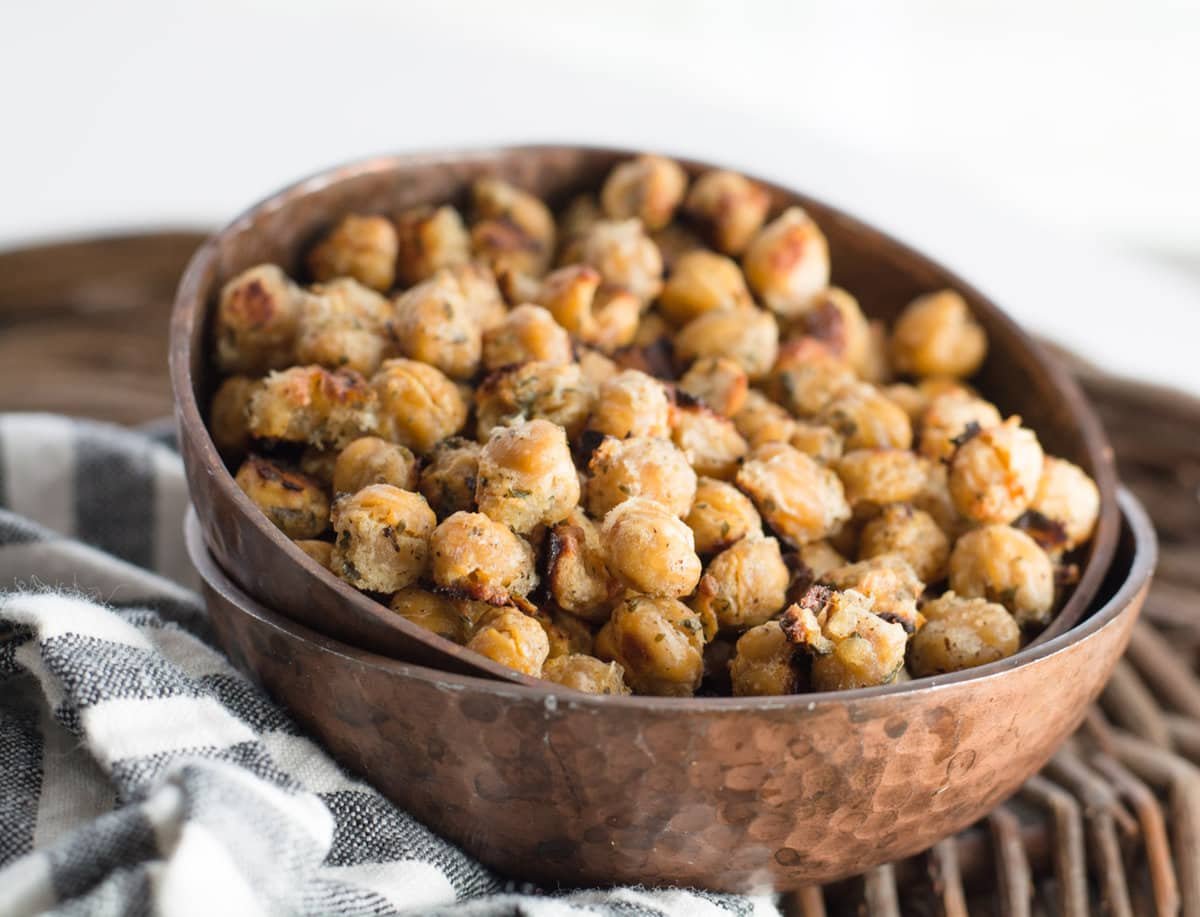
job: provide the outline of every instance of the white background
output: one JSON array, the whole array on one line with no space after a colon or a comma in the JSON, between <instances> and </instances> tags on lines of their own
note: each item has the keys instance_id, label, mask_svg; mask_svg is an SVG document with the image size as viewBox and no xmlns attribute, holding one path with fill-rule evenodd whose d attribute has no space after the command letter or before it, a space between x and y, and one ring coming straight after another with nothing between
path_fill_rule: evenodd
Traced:
<instances>
[{"instance_id":1,"label":"white background","mask_svg":"<svg viewBox=\"0 0 1200 917\"><path fill-rule=\"evenodd\" d=\"M841 3L617 0L583 5L560 1L425 2L210 0L206 3L10 3L0 6L0 244L114 228L215 225L286 182L334 162L383 151L532 140L592 140L692 154L776 178L843 206L951 264L1025 322L1114 371L1200 389L1200 2L1145 0L1135 4L1080 0L871 0Z\"/></svg>"}]
</instances>

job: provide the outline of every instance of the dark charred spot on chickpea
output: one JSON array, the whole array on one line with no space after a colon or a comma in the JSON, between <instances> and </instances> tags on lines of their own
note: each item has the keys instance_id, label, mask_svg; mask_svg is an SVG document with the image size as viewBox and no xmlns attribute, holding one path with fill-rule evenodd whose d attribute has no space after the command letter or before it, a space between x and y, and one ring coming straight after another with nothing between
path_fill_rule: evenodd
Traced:
<instances>
[{"instance_id":1,"label":"dark charred spot on chickpea","mask_svg":"<svg viewBox=\"0 0 1200 917\"><path fill-rule=\"evenodd\" d=\"M455 601L478 601L496 607L506 607L515 604L514 597L505 589L488 584L479 582L474 572L465 584L450 586L434 585L431 591Z\"/></svg>"},{"instance_id":2,"label":"dark charred spot on chickpea","mask_svg":"<svg viewBox=\"0 0 1200 917\"><path fill-rule=\"evenodd\" d=\"M1040 547L1049 552L1063 547L1068 543L1069 537L1064 524L1060 521L1053 519L1034 509L1029 509L1013 523L1013 527L1026 532Z\"/></svg>"},{"instance_id":3,"label":"dark charred spot on chickpea","mask_svg":"<svg viewBox=\"0 0 1200 917\"><path fill-rule=\"evenodd\" d=\"M958 449L974 438L982 432L982 426L976 421L973 420L968 422L962 431L958 434L949 440L954 450Z\"/></svg>"},{"instance_id":4,"label":"dark charred spot on chickpea","mask_svg":"<svg viewBox=\"0 0 1200 917\"><path fill-rule=\"evenodd\" d=\"M258 278L249 281L245 286L241 287L236 300L240 311L253 328L259 329L267 325L277 314L275 301L271 294Z\"/></svg>"},{"instance_id":5,"label":"dark charred spot on chickpea","mask_svg":"<svg viewBox=\"0 0 1200 917\"><path fill-rule=\"evenodd\" d=\"M630 346L617 351L613 356L614 362L623 369L635 369L661 380L672 381L676 378L674 360L674 345L668 338L664 337L644 346Z\"/></svg>"},{"instance_id":6,"label":"dark charred spot on chickpea","mask_svg":"<svg viewBox=\"0 0 1200 917\"><path fill-rule=\"evenodd\" d=\"M678 407L686 409L691 408L708 407L702 399L683 390L677 386L670 386L670 393L675 403Z\"/></svg>"},{"instance_id":7,"label":"dark charred spot on chickpea","mask_svg":"<svg viewBox=\"0 0 1200 917\"><path fill-rule=\"evenodd\" d=\"M832 352L839 355L844 355L848 345L846 322L843 313L830 301L824 300L805 313L803 319L803 326L806 333L826 346Z\"/></svg>"},{"instance_id":8,"label":"dark charred spot on chickpea","mask_svg":"<svg viewBox=\"0 0 1200 917\"><path fill-rule=\"evenodd\" d=\"M789 582L785 594L785 602L787 606L800 603L808 591L816 582L816 575L812 568L808 566L798 552L787 552L782 558L790 574Z\"/></svg>"},{"instance_id":9,"label":"dark charred spot on chickpea","mask_svg":"<svg viewBox=\"0 0 1200 917\"><path fill-rule=\"evenodd\" d=\"M603 442L608 434L589 429L584 431L578 439L575 458L578 466L588 467L595 452Z\"/></svg>"}]
</instances>

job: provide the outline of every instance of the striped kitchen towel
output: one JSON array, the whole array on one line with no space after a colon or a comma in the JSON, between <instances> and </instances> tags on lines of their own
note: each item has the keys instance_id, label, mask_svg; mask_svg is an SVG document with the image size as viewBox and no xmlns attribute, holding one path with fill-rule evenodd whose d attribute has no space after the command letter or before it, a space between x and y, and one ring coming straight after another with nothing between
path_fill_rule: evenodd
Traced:
<instances>
[{"instance_id":1,"label":"striped kitchen towel","mask_svg":"<svg viewBox=\"0 0 1200 917\"><path fill-rule=\"evenodd\" d=\"M774 899L630 888L555 893L492 873L345 772L214 648L181 538L187 496L180 461L168 443L114 427L44 415L0 415L0 914L253 914L640 915L770 915L778 913Z\"/></svg>"}]
</instances>

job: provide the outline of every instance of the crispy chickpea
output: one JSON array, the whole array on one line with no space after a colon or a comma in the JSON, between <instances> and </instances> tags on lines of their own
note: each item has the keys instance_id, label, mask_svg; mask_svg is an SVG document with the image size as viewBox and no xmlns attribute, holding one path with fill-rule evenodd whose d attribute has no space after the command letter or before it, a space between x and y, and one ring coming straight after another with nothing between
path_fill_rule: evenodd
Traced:
<instances>
[{"instance_id":1,"label":"crispy chickpea","mask_svg":"<svg viewBox=\"0 0 1200 917\"><path fill-rule=\"evenodd\" d=\"M919 376L945 376L964 378L971 376L979 369L987 353L987 338L983 328L975 322L964 299L956 291L945 290L919 297L908 305L897 320L893 332L891 351L894 364L898 371Z\"/></svg>"},{"instance_id":2,"label":"crispy chickpea","mask_svg":"<svg viewBox=\"0 0 1200 917\"><path fill-rule=\"evenodd\" d=\"M758 232L745 251L742 261L747 279L760 300L775 313L785 317L795 317L810 307L817 296L829 286L830 262L827 240L817 225L800 207L790 207Z\"/></svg>"},{"instance_id":3,"label":"crispy chickpea","mask_svg":"<svg viewBox=\"0 0 1200 917\"><path fill-rule=\"evenodd\" d=\"M587 265L569 265L548 274L532 297L534 302L546 308L564 329L584 344L609 352L630 344L635 336L640 318L641 304L634 295L618 288L602 287L602 279L598 271Z\"/></svg>"},{"instance_id":4,"label":"crispy chickpea","mask_svg":"<svg viewBox=\"0 0 1200 917\"><path fill-rule=\"evenodd\" d=\"M925 626L912 638L908 654L909 668L916 678L957 671L989 663L1013 655L1020 647L1020 629L1010 613L1004 607L981 598L965 598L949 592L921 606L926 620Z\"/></svg>"},{"instance_id":5,"label":"crispy chickpea","mask_svg":"<svg viewBox=\"0 0 1200 917\"><path fill-rule=\"evenodd\" d=\"M579 364L571 363L561 365L531 362L495 372L487 377L475 392L478 439L486 441L493 428L525 420L540 418L548 420L563 427L568 437L573 439L581 433L590 413L594 398L593 389L583 378Z\"/></svg>"},{"instance_id":6,"label":"crispy chickpea","mask_svg":"<svg viewBox=\"0 0 1200 917\"><path fill-rule=\"evenodd\" d=\"M801 546L796 550L800 559L818 581L831 570L847 564L846 558L840 553L826 540L817 540Z\"/></svg>"},{"instance_id":7,"label":"crispy chickpea","mask_svg":"<svg viewBox=\"0 0 1200 917\"><path fill-rule=\"evenodd\" d=\"M277 265L261 264L244 271L226 283L221 291L215 322L215 362L222 372L260 375L270 370L283 368L294 362L294 347L304 293Z\"/></svg>"},{"instance_id":8,"label":"crispy chickpea","mask_svg":"<svg viewBox=\"0 0 1200 917\"><path fill-rule=\"evenodd\" d=\"M703 627L697 614L674 598L629 594L614 610L612 616L596 637L596 652L599 658L620 663L624 669L626 680L637 694L664 696L691 696L699 685L703 674Z\"/></svg>"},{"instance_id":9,"label":"crispy chickpea","mask_svg":"<svg viewBox=\"0 0 1200 917\"><path fill-rule=\"evenodd\" d=\"M807 455L786 444L769 443L753 450L736 475L737 486L751 497L762 517L778 535L793 545L799 545L828 536L839 529L850 516L842 485L836 474Z\"/></svg>"},{"instance_id":10,"label":"crispy chickpea","mask_svg":"<svg viewBox=\"0 0 1200 917\"><path fill-rule=\"evenodd\" d=\"M315 285L304 299L300 314L300 329L296 341L296 358L300 363L319 364L332 369L346 367L368 375L376 370L389 349L386 330L392 311L389 301L372 289L351 278L340 278L327 283Z\"/></svg>"},{"instance_id":11,"label":"crispy chickpea","mask_svg":"<svg viewBox=\"0 0 1200 917\"><path fill-rule=\"evenodd\" d=\"M322 533L328 524L330 508L328 498L317 482L305 475L286 469L251 453L242 464L235 477L236 483L277 528L292 539L310 539Z\"/></svg>"},{"instance_id":12,"label":"crispy chickpea","mask_svg":"<svg viewBox=\"0 0 1200 917\"><path fill-rule=\"evenodd\" d=\"M810 337L822 343L830 352L843 360L859 375L867 368L871 357L871 331L867 320L854 296L839 287L828 287L817 295L809 308L800 314L794 325L801 335Z\"/></svg>"},{"instance_id":13,"label":"crispy chickpea","mask_svg":"<svg viewBox=\"0 0 1200 917\"><path fill-rule=\"evenodd\" d=\"M544 203L535 196L508 183L494 178L482 178L475 182L472 193L476 221L471 230L471 243L476 255L486 261L497 275L508 273L541 276L548 269L555 250L556 229L553 217Z\"/></svg>"},{"instance_id":14,"label":"crispy chickpea","mask_svg":"<svg viewBox=\"0 0 1200 917\"><path fill-rule=\"evenodd\" d=\"M924 589L924 584L904 557L897 554L888 554L874 557L827 571L820 578L821 582L840 590L852 589L872 599L872 611L884 619L900 623L909 634L919 628L921 621L916 604Z\"/></svg>"},{"instance_id":15,"label":"crispy chickpea","mask_svg":"<svg viewBox=\"0 0 1200 917\"><path fill-rule=\"evenodd\" d=\"M580 348L578 362L584 382L593 390L598 390L601 384L619 373L621 369L613 360L598 351L587 348Z\"/></svg>"},{"instance_id":16,"label":"crispy chickpea","mask_svg":"<svg viewBox=\"0 0 1200 917\"><path fill-rule=\"evenodd\" d=\"M553 524L564 519L580 500L580 484L563 429L547 420L535 419L515 426L494 428L480 455L476 491L476 501L480 512L522 534L528 533L539 524Z\"/></svg>"},{"instance_id":17,"label":"crispy chickpea","mask_svg":"<svg viewBox=\"0 0 1200 917\"><path fill-rule=\"evenodd\" d=\"M883 322L879 320L868 321L867 346L860 365L854 366L861 380L881 386L892 381L894 375L891 361L888 332Z\"/></svg>"},{"instance_id":18,"label":"crispy chickpea","mask_svg":"<svg viewBox=\"0 0 1200 917\"><path fill-rule=\"evenodd\" d=\"M657 155L643 154L614 166L600 192L600 200L607 217L616 221L637 217L648 230L659 230L670 222L683 199L687 188L687 175L679 164L670 159Z\"/></svg>"},{"instance_id":19,"label":"crispy chickpea","mask_svg":"<svg viewBox=\"0 0 1200 917\"><path fill-rule=\"evenodd\" d=\"M337 454L332 474L332 488L335 493L355 493L367 486L374 484L389 484L402 490L415 491L419 480L417 461L412 452L404 446L386 441L377 437L362 437L352 442Z\"/></svg>"},{"instance_id":20,"label":"crispy chickpea","mask_svg":"<svg viewBox=\"0 0 1200 917\"><path fill-rule=\"evenodd\" d=\"M770 206L770 198L765 189L740 174L724 170L712 170L700 176L693 185L685 200L684 209L690 218L700 226L716 249L728 255L740 255L762 227Z\"/></svg>"},{"instance_id":21,"label":"crispy chickpea","mask_svg":"<svg viewBox=\"0 0 1200 917\"><path fill-rule=\"evenodd\" d=\"M470 617L464 614L453 600L417 586L409 586L396 593L389 602L390 609L413 623L457 644L465 643L474 629L474 623Z\"/></svg>"},{"instance_id":22,"label":"crispy chickpea","mask_svg":"<svg viewBox=\"0 0 1200 917\"><path fill-rule=\"evenodd\" d=\"M724 357L707 357L695 361L679 381L679 389L725 417L734 417L741 409L746 400L748 388L748 377L737 361Z\"/></svg>"},{"instance_id":23,"label":"crispy chickpea","mask_svg":"<svg viewBox=\"0 0 1200 917\"><path fill-rule=\"evenodd\" d=\"M907 636L903 626L882 618L872 612L870 598L854 590L836 591L818 585L810 590L801 603L790 606L781 619L782 628L790 640L812 655L811 683L815 690L843 690L887 684L895 681L903 667Z\"/></svg>"},{"instance_id":24,"label":"crispy chickpea","mask_svg":"<svg viewBox=\"0 0 1200 917\"><path fill-rule=\"evenodd\" d=\"M948 482L950 494L959 512L968 519L982 524L1011 522L1024 512L1037 494L1043 468L1043 453L1035 433L1020 426L1020 417L1012 417L1003 423L984 430L957 449L951 462Z\"/></svg>"},{"instance_id":25,"label":"crispy chickpea","mask_svg":"<svg viewBox=\"0 0 1200 917\"><path fill-rule=\"evenodd\" d=\"M1100 497L1096 484L1081 468L1063 459L1046 455L1043 464L1043 469L1036 494L1029 508L1061 526L1066 539L1061 546L1063 550L1072 550L1090 539L1099 517Z\"/></svg>"},{"instance_id":26,"label":"crispy chickpea","mask_svg":"<svg viewBox=\"0 0 1200 917\"><path fill-rule=\"evenodd\" d=\"M560 214L558 222L558 237L562 256L558 263L563 266L577 260L572 249L590 230L598 222L606 218L597 195L588 193L575 196Z\"/></svg>"},{"instance_id":27,"label":"crispy chickpea","mask_svg":"<svg viewBox=\"0 0 1200 917\"><path fill-rule=\"evenodd\" d=\"M696 594L688 604L702 617L714 616L722 629L740 630L763 623L784 608L790 573L782 558L778 540L751 534L718 554L709 564L701 578Z\"/></svg>"},{"instance_id":28,"label":"crispy chickpea","mask_svg":"<svg viewBox=\"0 0 1200 917\"><path fill-rule=\"evenodd\" d=\"M209 429L215 445L223 456L237 458L245 452L251 439L248 414L250 401L258 383L245 376L232 376L224 381L217 390L212 399L209 417Z\"/></svg>"},{"instance_id":29,"label":"crispy chickpea","mask_svg":"<svg viewBox=\"0 0 1200 917\"><path fill-rule=\"evenodd\" d=\"M333 556L334 571L358 589L381 592L393 592L415 583L425 572L429 565L430 539L436 525L436 517L421 495L386 484L375 484L339 498L333 504L330 518L336 535Z\"/></svg>"},{"instance_id":30,"label":"crispy chickpea","mask_svg":"<svg viewBox=\"0 0 1200 917\"><path fill-rule=\"evenodd\" d=\"M685 454L669 440L656 437L633 436L625 439L606 437L593 452L588 467L590 478L587 485L587 508L594 517L602 518L615 506L634 496L655 500L681 519L689 513L697 487L697 477Z\"/></svg>"},{"instance_id":31,"label":"crispy chickpea","mask_svg":"<svg viewBox=\"0 0 1200 917\"><path fill-rule=\"evenodd\" d=\"M697 553L707 555L721 551L749 535L761 533L761 519L751 500L729 483L711 478L701 477L698 482L693 502L685 521L693 531Z\"/></svg>"},{"instance_id":32,"label":"crispy chickpea","mask_svg":"<svg viewBox=\"0 0 1200 917\"><path fill-rule=\"evenodd\" d=\"M985 525L960 537L952 550L949 563L949 585L951 590L964 597L982 597L1002 605L1023 625L1032 623L1041 624L1048 621L1054 604L1054 586L1053 565L1045 551L1025 533L1004 525Z\"/></svg>"},{"instance_id":33,"label":"crispy chickpea","mask_svg":"<svg viewBox=\"0 0 1200 917\"><path fill-rule=\"evenodd\" d=\"M743 405L733 417L735 426L751 447L755 448L770 443L790 443L792 436L796 433L797 423L788 411L757 390L751 388L746 394Z\"/></svg>"},{"instance_id":34,"label":"crispy chickpea","mask_svg":"<svg viewBox=\"0 0 1200 917\"><path fill-rule=\"evenodd\" d=\"M923 414L929 405L929 399L917 386L907 383L894 383L881 388L882 393L904 411L914 426L920 421Z\"/></svg>"},{"instance_id":35,"label":"crispy chickpea","mask_svg":"<svg viewBox=\"0 0 1200 917\"><path fill-rule=\"evenodd\" d=\"M845 436L845 445L848 450L868 448L888 448L909 449L912 444L912 426L906 413L874 386L867 383L859 383L842 388L821 411L818 418Z\"/></svg>"},{"instance_id":36,"label":"crispy chickpea","mask_svg":"<svg viewBox=\"0 0 1200 917\"><path fill-rule=\"evenodd\" d=\"M421 206L404 211L397 216L395 222L398 240L397 274L403 286L412 286L432 277L438 270L467 263L471 257L470 237L457 210L451 206Z\"/></svg>"},{"instance_id":37,"label":"crispy chickpea","mask_svg":"<svg viewBox=\"0 0 1200 917\"><path fill-rule=\"evenodd\" d=\"M800 672L796 664L797 646L789 641L778 620L763 623L749 629L737 641L734 658L728 663L733 696L773 696L797 693L801 687Z\"/></svg>"},{"instance_id":38,"label":"crispy chickpea","mask_svg":"<svg viewBox=\"0 0 1200 917\"><path fill-rule=\"evenodd\" d=\"M699 316L715 310L739 308L753 303L740 267L733 259L702 249L686 253L677 260L659 296L659 307L665 317L677 326L683 326Z\"/></svg>"},{"instance_id":39,"label":"crispy chickpea","mask_svg":"<svg viewBox=\"0 0 1200 917\"><path fill-rule=\"evenodd\" d=\"M430 456L428 464L421 470L419 490L441 519L460 511L472 512L475 508L475 491L478 474L478 464L481 447L479 443L459 437L451 437L437 444Z\"/></svg>"},{"instance_id":40,"label":"crispy chickpea","mask_svg":"<svg viewBox=\"0 0 1200 917\"><path fill-rule=\"evenodd\" d=\"M547 636L549 646L548 659L574 654L591 654L593 650L593 635L591 629L582 620L556 610L544 609L537 609L529 613L541 624Z\"/></svg>"},{"instance_id":41,"label":"crispy chickpea","mask_svg":"<svg viewBox=\"0 0 1200 917\"><path fill-rule=\"evenodd\" d=\"M482 352L482 333L472 308L467 304L457 280L448 272L441 272L413 287L396 299L390 328L402 356L429 364L454 379L467 379L474 375L479 366Z\"/></svg>"},{"instance_id":42,"label":"crispy chickpea","mask_svg":"<svg viewBox=\"0 0 1200 917\"><path fill-rule=\"evenodd\" d=\"M950 495L948 486L949 468L944 464L931 462L928 466L927 478L919 493L912 500L913 506L930 514L941 528L952 540L964 531L969 525L959 514Z\"/></svg>"},{"instance_id":43,"label":"crispy chickpea","mask_svg":"<svg viewBox=\"0 0 1200 917\"><path fill-rule=\"evenodd\" d=\"M726 480L732 479L737 472L739 462L748 452L749 447L731 420L702 405L677 405L672 413L672 439L698 474Z\"/></svg>"},{"instance_id":44,"label":"crispy chickpea","mask_svg":"<svg viewBox=\"0 0 1200 917\"><path fill-rule=\"evenodd\" d=\"M667 390L661 382L638 370L624 370L606 381L599 387L589 426L591 430L621 439L631 436L667 437L670 433L671 401Z\"/></svg>"},{"instance_id":45,"label":"crispy chickpea","mask_svg":"<svg viewBox=\"0 0 1200 917\"><path fill-rule=\"evenodd\" d=\"M796 423L791 436L788 441L790 445L807 454L823 464L832 464L843 455L845 437L828 425L802 421Z\"/></svg>"},{"instance_id":46,"label":"crispy chickpea","mask_svg":"<svg viewBox=\"0 0 1200 917\"><path fill-rule=\"evenodd\" d=\"M650 234L651 239L659 249L665 270L669 273L683 256L691 252L706 248L704 240L688 226L674 221L665 227Z\"/></svg>"},{"instance_id":47,"label":"crispy chickpea","mask_svg":"<svg viewBox=\"0 0 1200 917\"><path fill-rule=\"evenodd\" d=\"M249 429L254 438L307 443L319 447L341 448L350 441L369 432L377 421L377 403L374 391L358 373L351 370L330 371L318 366L299 366L269 374L256 388L251 398L247 415Z\"/></svg>"},{"instance_id":48,"label":"crispy chickpea","mask_svg":"<svg viewBox=\"0 0 1200 917\"><path fill-rule=\"evenodd\" d=\"M628 588L647 595L674 597L685 596L694 591L701 575L701 562L696 554L692 531L678 516L656 501L641 497L632 497L610 510L604 520L601 531L608 569Z\"/></svg>"},{"instance_id":49,"label":"crispy chickpea","mask_svg":"<svg viewBox=\"0 0 1200 917\"><path fill-rule=\"evenodd\" d=\"M632 692L625 682L624 669L618 662L604 662L594 656L583 654L569 654L548 659L542 669L541 677L576 691L598 695L627 695Z\"/></svg>"},{"instance_id":50,"label":"crispy chickpea","mask_svg":"<svg viewBox=\"0 0 1200 917\"><path fill-rule=\"evenodd\" d=\"M775 361L778 351L778 327L773 315L763 310L751 306L731 310L723 309L708 312L694 319L681 330L675 340L676 357L682 365L687 365L698 359L708 357L726 357L738 363L752 382L766 377Z\"/></svg>"},{"instance_id":51,"label":"crispy chickpea","mask_svg":"<svg viewBox=\"0 0 1200 917\"><path fill-rule=\"evenodd\" d=\"M333 562L332 557L333 545L325 541L310 539L299 539L294 542L304 553L326 569L333 570Z\"/></svg>"},{"instance_id":52,"label":"crispy chickpea","mask_svg":"<svg viewBox=\"0 0 1200 917\"><path fill-rule=\"evenodd\" d=\"M870 517L880 507L892 503L912 502L926 487L930 473L930 461L904 449L859 449L847 453L833 465L843 484L847 501L858 517Z\"/></svg>"},{"instance_id":53,"label":"crispy chickpea","mask_svg":"<svg viewBox=\"0 0 1200 917\"><path fill-rule=\"evenodd\" d=\"M430 542L432 558L431 577L438 586L474 600L496 605L505 605L517 598L527 596L538 584L533 550L528 543L505 526L480 513L457 512L440 523L433 532Z\"/></svg>"},{"instance_id":54,"label":"crispy chickpea","mask_svg":"<svg viewBox=\"0 0 1200 917\"><path fill-rule=\"evenodd\" d=\"M441 371L427 364L407 359L392 359L384 362L370 382L379 400L379 418L376 433L381 437L408 447L418 454L425 454L438 442L459 432L467 420L468 406L459 389Z\"/></svg>"},{"instance_id":55,"label":"crispy chickpea","mask_svg":"<svg viewBox=\"0 0 1200 917\"><path fill-rule=\"evenodd\" d=\"M781 348L770 375L767 386L769 393L782 405L800 417L816 417L835 397L855 383L855 373L846 361L832 352L826 345L811 337L802 337L790 341Z\"/></svg>"},{"instance_id":56,"label":"crispy chickpea","mask_svg":"<svg viewBox=\"0 0 1200 917\"><path fill-rule=\"evenodd\" d=\"M499 609L485 618L467 644L468 648L496 662L527 675L539 677L549 653L549 643L544 630L536 619L514 609Z\"/></svg>"},{"instance_id":57,"label":"crispy chickpea","mask_svg":"<svg viewBox=\"0 0 1200 917\"><path fill-rule=\"evenodd\" d=\"M878 515L864 526L859 538L859 555L863 560L890 554L898 555L906 560L923 583L935 583L945 578L950 550L950 541L930 514L903 503L896 503L884 507Z\"/></svg>"},{"instance_id":58,"label":"crispy chickpea","mask_svg":"<svg viewBox=\"0 0 1200 917\"><path fill-rule=\"evenodd\" d=\"M308 253L307 265L315 281L324 282L343 277L350 277L370 288L383 292L391 288L394 282L398 248L397 232L393 224L386 217L375 215L347 215Z\"/></svg>"},{"instance_id":59,"label":"crispy chickpea","mask_svg":"<svg viewBox=\"0 0 1200 917\"><path fill-rule=\"evenodd\" d=\"M645 308L662 290L663 265L661 255L656 245L646 234L640 220L604 220L596 222L578 242L578 259L599 271L605 283L629 290Z\"/></svg>"},{"instance_id":60,"label":"crispy chickpea","mask_svg":"<svg viewBox=\"0 0 1200 917\"><path fill-rule=\"evenodd\" d=\"M600 622L607 619L609 610L619 591L619 587L609 573L605 563L605 552L600 533L596 525L580 508L575 508L563 522L554 526L550 533L547 551L546 578L550 593L557 605L565 611L589 621Z\"/></svg>"},{"instance_id":61,"label":"crispy chickpea","mask_svg":"<svg viewBox=\"0 0 1200 917\"><path fill-rule=\"evenodd\" d=\"M919 446L920 453L932 459L949 462L964 436L969 438L974 432L999 425L1002 419L999 411L988 401L955 391L933 397L921 416L921 431Z\"/></svg>"},{"instance_id":62,"label":"crispy chickpea","mask_svg":"<svg viewBox=\"0 0 1200 917\"><path fill-rule=\"evenodd\" d=\"M540 306L523 304L510 311L502 322L483 335L483 364L490 372L507 366L533 361L560 365L573 362L571 341L566 329L557 323L549 311Z\"/></svg>"},{"instance_id":63,"label":"crispy chickpea","mask_svg":"<svg viewBox=\"0 0 1200 917\"><path fill-rule=\"evenodd\" d=\"M448 276L456 285L466 304L468 312L481 331L487 331L501 324L508 312L508 308L502 297L494 276L487 266L478 262L467 262L446 267L439 272Z\"/></svg>"}]
</instances>

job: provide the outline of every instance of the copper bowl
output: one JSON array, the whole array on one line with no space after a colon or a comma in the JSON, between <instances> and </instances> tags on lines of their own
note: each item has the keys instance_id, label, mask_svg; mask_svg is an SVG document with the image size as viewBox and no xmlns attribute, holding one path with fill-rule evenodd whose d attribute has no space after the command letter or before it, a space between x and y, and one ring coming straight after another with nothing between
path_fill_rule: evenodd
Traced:
<instances>
[{"instance_id":1,"label":"copper bowl","mask_svg":"<svg viewBox=\"0 0 1200 917\"><path fill-rule=\"evenodd\" d=\"M203 580L212 624L234 663L255 677L342 761L423 822L498 871L545 883L687 885L725 891L791 890L806 884L831 881L920 851L973 822L1016 790L1078 725L1126 646L1150 582L1156 555L1155 533L1138 501L1122 491L1123 524L1116 554L1091 615L1070 632L986 667L909 685L773 698L697 698L688 702L650 697L597 697L570 692L546 682L525 686L431 670L359 650L315 633L249 598L221 571L207 550L195 515L187 523L188 547Z\"/></svg>"},{"instance_id":2,"label":"copper bowl","mask_svg":"<svg viewBox=\"0 0 1200 917\"><path fill-rule=\"evenodd\" d=\"M256 206L214 236L194 256L181 282L171 325L171 374L181 446L192 498L212 554L246 592L310 628L353 645L433 667L530 684L534 681L424 630L344 583L298 549L261 514L235 483L213 445L202 416L216 383L208 360L210 319L221 284L243 269L266 260L299 274L303 250L324 229L347 212L394 212L420 203L452 201L463 205L471 181L482 175L499 175L558 203L581 190L597 188L614 163L633 155L632 151L574 147L516 147L491 150L381 157L326 171L289 187ZM1079 464L1095 478L1101 493L1101 516L1079 582L1043 640L1071 625L1088 606L1110 565L1119 526L1112 453L1095 416L1073 380L1007 316L978 291L930 259L822 202L766 182L775 210L798 203L812 214L827 235L832 252L833 281L855 293L869 317L892 319L915 295L948 286L960 290L990 337L990 354L975 383L1007 413L1019 413L1038 434L1048 451ZM708 163L681 161L692 175L714 167Z\"/></svg>"}]
</instances>

